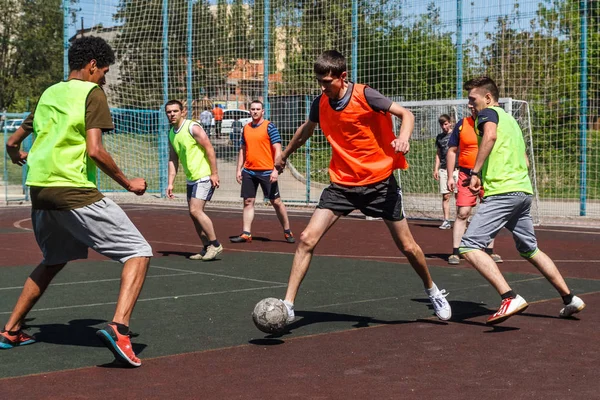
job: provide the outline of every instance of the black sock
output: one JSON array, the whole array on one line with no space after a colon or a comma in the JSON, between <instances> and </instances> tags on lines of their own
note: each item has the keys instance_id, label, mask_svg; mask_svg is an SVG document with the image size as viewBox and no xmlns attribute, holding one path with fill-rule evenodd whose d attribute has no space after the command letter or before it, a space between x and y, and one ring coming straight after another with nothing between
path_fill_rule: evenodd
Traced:
<instances>
[{"instance_id":1,"label":"black sock","mask_svg":"<svg viewBox=\"0 0 600 400\"><path fill-rule=\"evenodd\" d=\"M453 248L453 253L451 254L456 255L458 256L459 254L459 248Z\"/></svg>"},{"instance_id":2,"label":"black sock","mask_svg":"<svg viewBox=\"0 0 600 400\"><path fill-rule=\"evenodd\" d=\"M291 229L284 229L284 233L291 234Z\"/></svg>"},{"instance_id":3,"label":"black sock","mask_svg":"<svg viewBox=\"0 0 600 400\"><path fill-rule=\"evenodd\" d=\"M115 324L117 328L117 330L120 334L125 335L129 333L129 327L123 324L122 324L114 322L112 323Z\"/></svg>"},{"instance_id":4,"label":"black sock","mask_svg":"<svg viewBox=\"0 0 600 400\"><path fill-rule=\"evenodd\" d=\"M215 247L219 247L220 245L219 241L217 240L213 240L215 241L209 241L209 245L213 245Z\"/></svg>"},{"instance_id":5,"label":"black sock","mask_svg":"<svg viewBox=\"0 0 600 400\"><path fill-rule=\"evenodd\" d=\"M562 297L564 305L568 305L572 301L574 296L572 295L574 294L570 293Z\"/></svg>"},{"instance_id":6,"label":"black sock","mask_svg":"<svg viewBox=\"0 0 600 400\"><path fill-rule=\"evenodd\" d=\"M489 255L493 254L493 248L485 248L485 253Z\"/></svg>"},{"instance_id":7,"label":"black sock","mask_svg":"<svg viewBox=\"0 0 600 400\"><path fill-rule=\"evenodd\" d=\"M251 233L247 231L243 231L243 234L245 234L249 236L251 236Z\"/></svg>"},{"instance_id":8,"label":"black sock","mask_svg":"<svg viewBox=\"0 0 600 400\"><path fill-rule=\"evenodd\" d=\"M501 295L501 297L503 300L509 298L514 298L516 297L516 293L512 290L509 291Z\"/></svg>"}]
</instances>

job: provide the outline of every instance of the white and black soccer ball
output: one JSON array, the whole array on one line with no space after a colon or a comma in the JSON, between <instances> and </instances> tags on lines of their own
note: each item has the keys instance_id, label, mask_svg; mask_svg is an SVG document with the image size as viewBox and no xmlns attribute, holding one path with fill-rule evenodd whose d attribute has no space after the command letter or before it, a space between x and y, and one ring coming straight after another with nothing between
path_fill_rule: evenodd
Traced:
<instances>
[{"instance_id":1,"label":"white and black soccer ball","mask_svg":"<svg viewBox=\"0 0 600 400\"><path fill-rule=\"evenodd\" d=\"M287 323L288 315L287 308L283 302L284 301L274 298L265 298L257 303L252 314L252 318L255 325L260 331L271 334L278 334L284 331Z\"/></svg>"}]
</instances>

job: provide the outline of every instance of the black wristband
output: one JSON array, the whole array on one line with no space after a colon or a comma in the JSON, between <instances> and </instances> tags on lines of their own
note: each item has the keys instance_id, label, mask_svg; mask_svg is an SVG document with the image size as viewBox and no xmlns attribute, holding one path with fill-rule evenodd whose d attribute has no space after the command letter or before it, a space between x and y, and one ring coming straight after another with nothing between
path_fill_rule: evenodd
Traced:
<instances>
[{"instance_id":1,"label":"black wristband","mask_svg":"<svg viewBox=\"0 0 600 400\"><path fill-rule=\"evenodd\" d=\"M470 175L471 176L476 176L480 178L481 178L481 172L477 172L472 169L471 168Z\"/></svg>"}]
</instances>

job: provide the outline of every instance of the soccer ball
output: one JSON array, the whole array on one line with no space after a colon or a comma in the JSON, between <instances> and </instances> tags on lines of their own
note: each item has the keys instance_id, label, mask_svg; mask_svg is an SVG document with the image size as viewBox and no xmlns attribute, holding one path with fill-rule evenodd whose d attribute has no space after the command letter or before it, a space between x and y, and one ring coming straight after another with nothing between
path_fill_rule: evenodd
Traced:
<instances>
[{"instance_id":1,"label":"soccer ball","mask_svg":"<svg viewBox=\"0 0 600 400\"><path fill-rule=\"evenodd\" d=\"M288 311L283 301L275 298L265 298L257 303L252 314L252 318L255 325L259 330L266 333L275 334L282 333L285 329L288 317Z\"/></svg>"}]
</instances>

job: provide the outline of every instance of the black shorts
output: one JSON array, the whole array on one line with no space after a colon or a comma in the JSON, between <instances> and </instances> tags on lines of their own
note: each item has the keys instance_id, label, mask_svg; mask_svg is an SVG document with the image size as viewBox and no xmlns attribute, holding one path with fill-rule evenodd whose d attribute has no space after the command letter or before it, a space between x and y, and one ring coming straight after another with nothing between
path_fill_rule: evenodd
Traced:
<instances>
[{"instance_id":1,"label":"black shorts","mask_svg":"<svg viewBox=\"0 0 600 400\"><path fill-rule=\"evenodd\" d=\"M346 186L334 183L323 190L317 208L327 209L347 215L351 212L358 209L364 214L371 217L379 217L389 221L399 221L405 218L402 203L402 193L394 174L384 180L376 183L364 186Z\"/></svg>"},{"instance_id":2,"label":"black shorts","mask_svg":"<svg viewBox=\"0 0 600 400\"><path fill-rule=\"evenodd\" d=\"M258 185L260 184L264 197L270 200L274 200L280 197L280 195L277 181L273 183L270 182L270 175L260 175L264 171L259 171L254 175L242 169L241 197L245 199L250 198L255 198L257 193Z\"/></svg>"}]
</instances>

